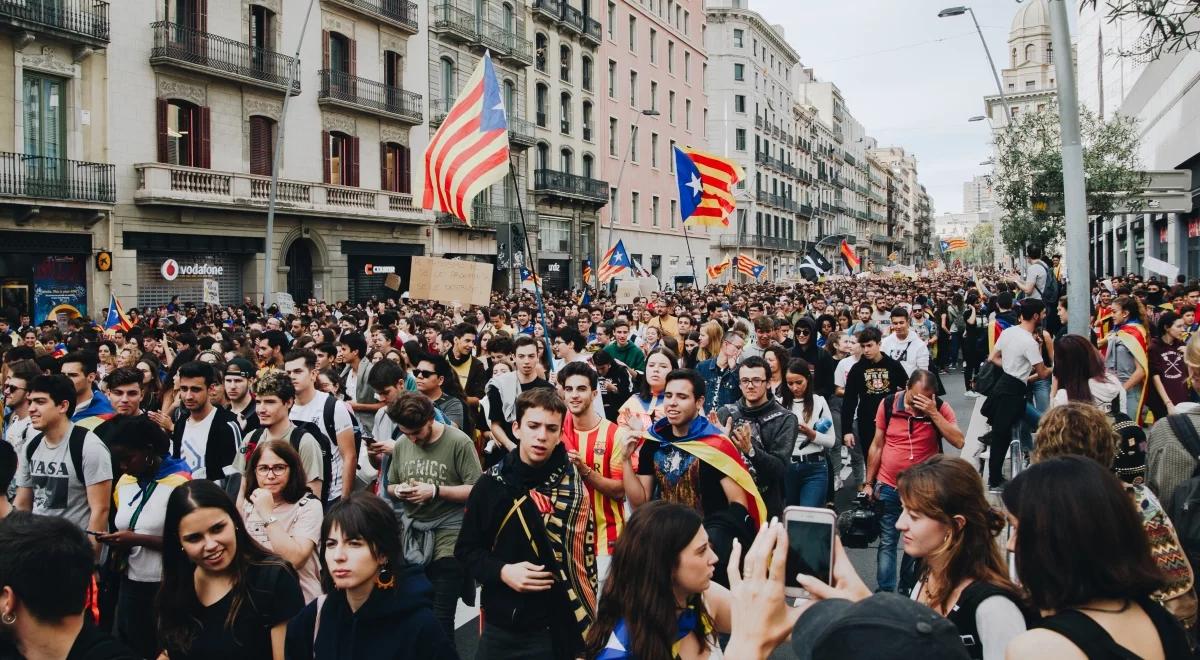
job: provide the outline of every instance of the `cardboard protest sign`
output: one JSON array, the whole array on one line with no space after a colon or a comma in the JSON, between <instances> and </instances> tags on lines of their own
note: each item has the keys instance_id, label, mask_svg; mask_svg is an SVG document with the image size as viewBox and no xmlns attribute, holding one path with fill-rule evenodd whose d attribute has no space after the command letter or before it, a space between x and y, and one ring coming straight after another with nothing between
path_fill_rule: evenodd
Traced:
<instances>
[{"instance_id":1,"label":"cardboard protest sign","mask_svg":"<svg viewBox=\"0 0 1200 660\"><path fill-rule=\"evenodd\" d=\"M485 263L427 257L413 257L410 273L409 296L413 299L435 300L440 302L484 306L489 305L492 279L493 266Z\"/></svg>"}]
</instances>

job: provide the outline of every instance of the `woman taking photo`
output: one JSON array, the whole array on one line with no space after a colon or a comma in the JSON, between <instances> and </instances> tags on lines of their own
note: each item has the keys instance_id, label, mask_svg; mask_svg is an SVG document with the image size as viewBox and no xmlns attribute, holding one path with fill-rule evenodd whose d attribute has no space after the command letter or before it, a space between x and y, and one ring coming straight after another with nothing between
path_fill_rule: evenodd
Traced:
<instances>
[{"instance_id":1,"label":"woman taking photo","mask_svg":"<svg viewBox=\"0 0 1200 660\"><path fill-rule=\"evenodd\" d=\"M1148 397L1148 405L1155 418L1159 419L1175 412L1176 404L1187 401L1190 395L1183 358L1183 350L1186 340L1187 327L1182 317L1173 312L1164 312L1158 319L1156 326L1159 335L1152 341L1149 351L1149 365L1153 390Z\"/></svg>"},{"instance_id":2,"label":"woman taking photo","mask_svg":"<svg viewBox=\"0 0 1200 660\"><path fill-rule=\"evenodd\" d=\"M305 605L299 584L291 566L259 545L247 533L232 499L213 481L196 480L175 489L168 500L163 533L163 579L155 607L159 618L159 640L169 660L283 660L286 624Z\"/></svg>"},{"instance_id":3,"label":"woman taking photo","mask_svg":"<svg viewBox=\"0 0 1200 660\"><path fill-rule=\"evenodd\" d=\"M111 419L112 428L106 440L118 477L113 494L116 509L112 533L97 536L97 540L109 547L115 564L122 566L115 621L115 632L122 641L145 658L153 657L158 649L155 633L154 601L161 582L163 533L167 503L172 492L191 478L185 461L171 457L168 453L170 441L165 432L144 414L130 417L120 416Z\"/></svg>"},{"instance_id":4,"label":"woman taking photo","mask_svg":"<svg viewBox=\"0 0 1200 660\"><path fill-rule=\"evenodd\" d=\"M238 493L238 507L247 531L254 540L290 563L297 572L305 603L320 594L319 569L315 551L323 514L319 499L309 491L300 454L285 440L271 440L259 443L251 454L243 477L245 488Z\"/></svg>"},{"instance_id":5,"label":"woman taking photo","mask_svg":"<svg viewBox=\"0 0 1200 660\"><path fill-rule=\"evenodd\" d=\"M902 535L904 554L918 561L913 575L916 584L900 586L902 592L911 587L911 598L931 608L956 624L972 659L1002 660L1009 642L1026 629L1019 590L1011 581L996 538L1004 526L1004 518L988 504L980 475L965 460L937 454L900 474L898 485L903 511L895 525Z\"/></svg>"},{"instance_id":6,"label":"woman taking photo","mask_svg":"<svg viewBox=\"0 0 1200 660\"><path fill-rule=\"evenodd\" d=\"M788 392L784 402L799 422L797 436L785 482L785 497L788 506L820 507L825 504L829 485L829 476L826 451L833 447L835 442L832 414L824 397L814 393L811 386L812 376L812 366L803 359L795 358L788 363L785 379Z\"/></svg>"},{"instance_id":7,"label":"woman taking photo","mask_svg":"<svg viewBox=\"0 0 1200 660\"><path fill-rule=\"evenodd\" d=\"M647 355L646 360L645 375L641 383L639 391L630 396L618 411L618 425L627 430L639 432L649 429L663 414L665 380L668 373L678 367L678 360L673 352L665 348L659 348ZM635 426L639 421L641 426Z\"/></svg>"},{"instance_id":8,"label":"woman taking photo","mask_svg":"<svg viewBox=\"0 0 1200 660\"><path fill-rule=\"evenodd\" d=\"M716 634L729 632L731 626L730 595L724 587L711 581L718 558L711 548L700 515L692 508L659 500L638 507L628 521L614 548L611 572L600 597L596 619L588 631L585 642L587 658L654 660L690 660L711 657L720 651Z\"/></svg>"},{"instance_id":9,"label":"woman taking photo","mask_svg":"<svg viewBox=\"0 0 1200 660\"><path fill-rule=\"evenodd\" d=\"M319 554L327 593L308 604L287 626L286 655L287 660L403 660L450 659L459 657L432 613L432 588L421 567L407 565L403 559L401 532L392 508L380 498L358 491L333 506L321 525Z\"/></svg>"},{"instance_id":10,"label":"woman taking photo","mask_svg":"<svg viewBox=\"0 0 1200 660\"><path fill-rule=\"evenodd\" d=\"M1192 657L1185 633L1174 618L1150 596L1165 585L1164 576L1154 562L1142 522L1121 482L1106 468L1090 458L1067 456L1036 463L1016 476L1001 493L1012 530L1006 547L1015 554L1017 572L1031 604L1045 617L1034 628L1017 636L1008 647L1007 658L1037 660L1060 660L1066 658L1141 658L1157 660Z\"/></svg>"}]
</instances>

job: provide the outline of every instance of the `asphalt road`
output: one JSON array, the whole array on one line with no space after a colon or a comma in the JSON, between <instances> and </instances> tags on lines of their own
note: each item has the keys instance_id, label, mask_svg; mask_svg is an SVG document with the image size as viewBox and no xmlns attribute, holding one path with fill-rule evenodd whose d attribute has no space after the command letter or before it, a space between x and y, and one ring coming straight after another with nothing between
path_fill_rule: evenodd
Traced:
<instances>
[{"instance_id":1,"label":"asphalt road","mask_svg":"<svg viewBox=\"0 0 1200 660\"><path fill-rule=\"evenodd\" d=\"M977 399L964 397L965 389L961 371L957 370L941 377L947 394L942 399L952 407L960 426L968 436L967 445L964 450L968 455L972 453L973 436L978 435L978 419L974 428L968 431ZM469 660L475 657L479 624L477 609L466 607L460 602L456 623L456 643L460 657ZM857 571L869 587L876 588L877 549L874 545L865 549L849 549L848 554ZM839 494L838 501L839 509L852 500L857 484L850 484ZM794 657L789 648L780 647L772 656L772 660L788 660ZM947 445L944 450L949 454L958 455L959 451Z\"/></svg>"}]
</instances>

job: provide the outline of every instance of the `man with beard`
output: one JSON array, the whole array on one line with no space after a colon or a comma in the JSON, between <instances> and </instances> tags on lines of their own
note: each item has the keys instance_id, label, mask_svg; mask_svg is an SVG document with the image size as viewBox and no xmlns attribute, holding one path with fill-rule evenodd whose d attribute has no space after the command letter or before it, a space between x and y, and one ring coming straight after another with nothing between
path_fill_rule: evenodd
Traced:
<instances>
[{"instance_id":1,"label":"man with beard","mask_svg":"<svg viewBox=\"0 0 1200 660\"><path fill-rule=\"evenodd\" d=\"M751 468L754 479L764 500L768 516L781 516L784 500L784 482L798 432L798 422L794 414L768 395L768 383L771 377L770 367L762 357L753 356L743 360L738 370L741 398L734 404L721 407L717 412L720 422Z\"/></svg>"},{"instance_id":2,"label":"man with beard","mask_svg":"<svg viewBox=\"0 0 1200 660\"><path fill-rule=\"evenodd\" d=\"M253 385L254 370L253 366L248 360L239 357L231 360L227 366L224 378L224 385L227 398L229 402L228 408L237 418L243 436L258 428L260 424L257 414L255 401L251 392Z\"/></svg>"}]
</instances>

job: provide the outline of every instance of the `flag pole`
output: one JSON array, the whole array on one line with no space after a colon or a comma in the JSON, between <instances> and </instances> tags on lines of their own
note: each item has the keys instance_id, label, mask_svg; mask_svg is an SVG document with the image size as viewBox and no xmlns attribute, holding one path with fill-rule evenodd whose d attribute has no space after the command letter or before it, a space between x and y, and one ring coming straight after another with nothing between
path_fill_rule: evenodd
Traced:
<instances>
[{"instance_id":1,"label":"flag pole","mask_svg":"<svg viewBox=\"0 0 1200 660\"><path fill-rule=\"evenodd\" d=\"M690 246L690 242L687 222L686 219L683 223L683 228L685 239L685 244L687 248L691 269L693 276L693 285L698 288L698 278L696 273L694 260Z\"/></svg>"},{"instance_id":2,"label":"flag pole","mask_svg":"<svg viewBox=\"0 0 1200 660\"><path fill-rule=\"evenodd\" d=\"M548 362L553 366L553 356L549 339L550 329L547 323L540 282L540 277L537 273L536 265L533 261L529 238L519 186L517 182L517 173L510 153L508 159L510 167L510 173L513 184L522 229L526 265L532 274L536 304L543 329L543 338Z\"/></svg>"}]
</instances>

